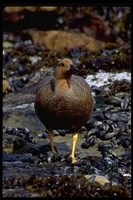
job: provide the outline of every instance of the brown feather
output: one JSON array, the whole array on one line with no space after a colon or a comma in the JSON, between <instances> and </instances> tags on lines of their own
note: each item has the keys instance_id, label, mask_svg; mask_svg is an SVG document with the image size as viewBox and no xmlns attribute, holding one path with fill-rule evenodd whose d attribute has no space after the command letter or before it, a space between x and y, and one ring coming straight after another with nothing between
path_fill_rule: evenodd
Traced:
<instances>
[{"instance_id":1,"label":"brown feather","mask_svg":"<svg viewBox=\"0 0 133 200\"><path fill-rule=\"evenodd\" d=\"M94 103L90 88L88 84L82 77L74 75L72 75L72 71L71 71L69 66L73 64L71 60L69 59L63 59L58 63L54 76L49 76L44 79L36 93L35 110L41 122L45 125L47 129L64 129L77 130L88 121L93 109ZM65 65L61 67L62 63L66 64Z\"/></svg>"}]
</instances>

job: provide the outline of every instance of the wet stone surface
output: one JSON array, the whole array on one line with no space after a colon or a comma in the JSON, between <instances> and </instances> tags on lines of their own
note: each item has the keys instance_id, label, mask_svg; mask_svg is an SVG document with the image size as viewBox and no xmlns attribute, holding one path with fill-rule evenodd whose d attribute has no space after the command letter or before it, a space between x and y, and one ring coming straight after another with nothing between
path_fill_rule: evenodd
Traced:
<instances>
[{"instance_id":1,"label":"wet stone surface","mask_svg":"<svg viewBox=\"0 0 133 200\"><path fill-rule=\"evenodd\" d=\"M93 113L88 123L83 126L79 132L79 137L76 152L77 163L71 165L71 160L68 156L71 148L71 135L69 130L54 130L55 149L61 154L59 156L55 156L50 150L48 135L46 130L42 126L42 132L38 133L34 128L30 129L26 127L18 127L8 126L4 127L3 132L4 139L3 142L3 172L4 188L8 187L5 181L21 175L28 178L32 172L37 177L61 176L65 174L69 176L70 175L80 174L85 175L101 175L103 180L105 176L109 182L109 185L113 186L114 185L119 186L123 184L122 179L126 180L127 187L131 188L131 109L130 107L131 99L129 94L121 93L119 96L119 101L123 100L123 94L127 99L123 107L123 103L113 105L112 102L105 100L103 105L101 107L101 99L97 95L96 104ZM35 122L36 129L40 130L39 126ZM24 111L23 116L28 115ZM118 93L117 98L118 100Z\"/></svg>"}]
</instances>

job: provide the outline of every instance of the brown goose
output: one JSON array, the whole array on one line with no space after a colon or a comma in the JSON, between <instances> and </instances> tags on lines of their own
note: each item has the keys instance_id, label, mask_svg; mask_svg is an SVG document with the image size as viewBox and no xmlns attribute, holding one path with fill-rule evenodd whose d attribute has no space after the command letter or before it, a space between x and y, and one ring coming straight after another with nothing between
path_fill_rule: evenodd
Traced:
<instances>
[{"instance_id":1,"label":"brown goose","mask_svg":"<svg viewBox=\"0 0 133 200\"><path fill-rule=\"evenodd\" d=\"M88 120L93 110L94 102L89 85L83 78L79 76L73 75L72 76L73 72L77 70L77 68L73 63L71 59L65 58L58 62L58 63L53 76L49 76L44 79L37 91L36 95L35 106L35 110L37 115L41 122L45 125L48 132L49 137L51 146L51 150L53 153L57 153L54 148L53 137L54 136L52 130L55 129L68 129L72 131L72 150L70 156L72 159L72 163L75 163L76 161L74 153L75 153L75 148L78 136L78 132L82 125L84 125Z\"/></svg>"}]
</instances>

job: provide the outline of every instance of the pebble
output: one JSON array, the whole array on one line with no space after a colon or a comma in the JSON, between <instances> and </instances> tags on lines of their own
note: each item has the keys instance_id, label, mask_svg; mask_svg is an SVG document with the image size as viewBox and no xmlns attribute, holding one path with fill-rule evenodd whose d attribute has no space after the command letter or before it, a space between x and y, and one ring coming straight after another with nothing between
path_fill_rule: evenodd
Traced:
<instances>
[{"instance_id":1,"label":"pebble","mask_svg":"<svg viewBox=\"0 0 133 200\"><path fill-rule=\"evenodd\" d=\"M41 138L45 139L48 138L48 133L47 132L43 132L39 134L38 137Z\"/></svg>"},{"instance_id":2,"label":"pebble","mask_svg":"<svg viewBox=\"0 0 133 200\"><path fill-rule=\"evenodd\" d=\"M90 182L94 182L98 183L103 186L104 185L107 183L111 183L110 182L106 177L98 175L85 175L85 178Z\"/></svg>"}]
</instances>

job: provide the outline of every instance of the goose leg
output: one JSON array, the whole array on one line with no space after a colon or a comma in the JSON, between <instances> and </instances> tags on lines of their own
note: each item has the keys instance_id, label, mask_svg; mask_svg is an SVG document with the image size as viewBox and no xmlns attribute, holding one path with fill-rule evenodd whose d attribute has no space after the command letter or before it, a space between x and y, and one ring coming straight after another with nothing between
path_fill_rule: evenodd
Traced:
<instances>
[{"instance_id":1,"label":"goose leg","mask_svg":"<svg viewBox=\"0 0 133 200\"><path fill-rule=\"evenodd\" d=\"M53 131L52 130L48 130L48 135L50 140L51 150L54 154L58 154L59 155L57 151L55 150L53 141L54 135Z\"/></svg>"},{"instance_id":2,"label":"goose leg","mask_svg":"<svg viewBox=\"0 0 133 200\"><path fill-rule=\"evenodd\" d=\"M76 144L78 137L78 133L74 133L72 136L72 149L71 153L69 157L73 158L72 159L72 163L75 163L76 162L75 155L75 150Z\"/></svg>"}]
</instances>

